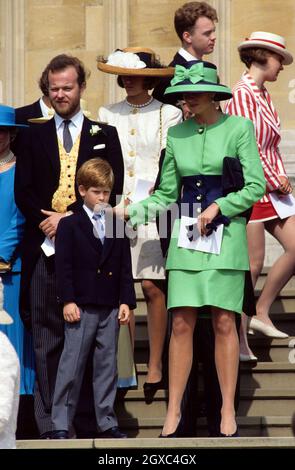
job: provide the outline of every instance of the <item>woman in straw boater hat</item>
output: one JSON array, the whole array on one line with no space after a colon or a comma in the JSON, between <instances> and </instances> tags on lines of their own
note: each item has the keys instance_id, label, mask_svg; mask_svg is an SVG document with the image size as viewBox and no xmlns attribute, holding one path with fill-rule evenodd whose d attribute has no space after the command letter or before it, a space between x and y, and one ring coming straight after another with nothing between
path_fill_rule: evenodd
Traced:
<instances>
[{"instance_id":1,"label":"woman in straw boater hat","mask_svg":"<svg viewBox=\"0 0 295 470\"><path fill-rule=\"evenodd\" d=\"M5 332L11 341L19 356L21 367L21 384L20 393L23 395L33 394L35 373L34 372L34 360L31 335L25 330L19 312L19 298L21 266L20 253L20 243L22 239L23 231L25 220L15 204L14 193L14 182L16 158L10 149L10 145L16 135L17 129L26 127L28 126L15 123L15 109L4 105L0 105L0 198L1 202L0 209L0 276L2 280L4 288L4 308L10 314L14 321L13 325L8 327L2 325L0 329Z\"/></svg>"},{"instance_id":2,"label":"woman in straw boater hat","mask_svg":"<svg viewBox=\"0 0 295 470\"><path fill-rule=\"evenodd\" d=\"M182 121L182 112L172 105L164 105L150 95L149 92L162 78L173 77L174 69L170 67L163 67L156 58L154 52L150 49L139 47L130 47L122 51L118 50L109 56L107 62L98 62L98 67L101 71L118 75L118 85L125 89L127 97L122 101L99 109L99 119L117 127L123 154L125 168L124 183L124 195L125 201L132 201L136 194L137 181L145 179L151 191L157 176L160 154L166 146L166 139L168 128ZM167 324L167 314L163 289L163 284L165 277L164 261L155 221L147 225L139 227L136 238L131 242L132 263L134 279L141 280L148 311L149 353L148 372L144 386L145 397L148 401L152 399L156 390L164 386L162 374L162 356Z\"/></svg>"},{"instance_id":3,"label":"woman in straw boater hat","mask_svg":"<svg viewBox=\"0 0 295 470\"><path fill-rule=\"evenodd\" d=\"M254 124L258 148L267 186L267 191L263 198L254 205L251 218L247 228L248 245L253 286L255 285L263 267L265 248L265 229L276 238L285 251L276 261L268 274L261 294L256 305L256 315L250 319L250 329L259 331L267 336L275 338L288 338L287 334L277 329L273 324L269 316L269 310L277 295L294 273L295 261L295 244L294 240L295 224L295 216L280 219L269 195L283 196L292 193L292 187L285 170L278 146L281 140L280 131L280 121L269 94L264 85L266 81L275 82L284 65L290 65L293 61L292 55L286 50L284 37L274 34L260 31L253 33L240 44L238 48L241 60L248 68L234 88L232 100L227 104L227 112L246 117L252 120ZM247 320L245 316L242 321L241 340L241 360L257 360L248 345L247 336Z\"/></svg>"},{"instance_id":4,"label":"woman in straw boater hat","mask_svg":"<svg viewBox=\"0 0 295 470\"><path fill-rule=\"evenodd\" d=\"M18 407L19 403L20 381L20 366L18 357L15 350L6 334L0 331L0 449L12 449L16 447L15 438L17 423ZM3 308L3 285L0 277L0 325L8 326L8 328L12 328L13 319L11 317Z\"/></svg>"},{"instance_id":5,"label":"woman in straw boater hat","mask_svg":"<svg viewBox=\"0 0 295 470\"><path fill-rule=\"evenodd\" d=\"M246 235L246 219L240 215L264 194L265 184L252 123L242 118L223 114L215 102L228 99L232 96L229 88L218 83L216 67L210 63L200 61L192 65L188 63L187 68L176 65L174 77L166 93L177 93L182 95L194 116L169 130L160 186L152 195L143 201L130 205L124 209L116 208L118 215L123 214L134 226L144 223L147 216L152 217L182 196L181 211L193 218L187 220L183 215L175 222L168 252L166 268L169 272L168 283L168 308L172 311L173 322L169 350L169 400L168 409L161 437L176 437L179 433L178 424L181 418L181 402L192 364L193 336L199 307L205 306L210 307L215 337L215 358L222 399L220 432L222 437L238 435L235 418L234 401L239 359L239 344L234 315L241 315L244 295L245 272L249 269ZM227 193L222 183L223 161L225 156L234 157L235 166L239 158L244 179L244 186L239 190ZM221 250L195 247L202 234L205 243L211 231L218 230L221 240Z\"/></svg>"}]
</instances>

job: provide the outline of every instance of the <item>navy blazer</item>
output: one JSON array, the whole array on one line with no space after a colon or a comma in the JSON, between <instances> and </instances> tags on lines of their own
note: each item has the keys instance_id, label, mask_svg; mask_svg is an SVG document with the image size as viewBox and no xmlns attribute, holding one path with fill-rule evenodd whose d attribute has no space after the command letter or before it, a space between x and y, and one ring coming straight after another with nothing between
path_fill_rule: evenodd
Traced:
<instances>
[{"instance_id":1,"label":"navy blazer","mask_svg":"<svg viewBox=\"0 0 295 470\"><path fill-rule=\"evenodd\" d=\"M164 95L166 88L170 86L170 82L173 77L167 77L169 78L164 78L160 79L159 83L154 89L152 94L154 98L163 103L168 104L175 105L176 103L179 99L179 95L177 94L172 94ZM177 65L184 65L187 63L186 59L185 59L177 52L169 66L174 67Z\"/></svg>"},{"instance_id":2,"label":"navy blazer","mask_svg":"<svg viewBox=\"0 0 295 470\"><path fill-rule=\"evenodd\" d=\"M106 216L106 236L103 244L94 234L94 226L83 208L72 215L61 220L58 227L55 243L56 252L55 259L57 282L57 290L58 300L63 303L68 302L75 302L78 306L89 305L117 307L123 303L128 305L132 309L136 308L136 300L132 273L130 247L129 239L126 237L123 222L115 218L112 213ZM124 234L120 237L116 237L116 226ZM108 236L108 230L112 229L113 236Z\"/></svg>"},{"instance_id":3,"label":"navy blazer","mask_svg":"<svg viewBox=\"0 0 295 470\"><path fill-rule=\"evenodd\" d=\"M52 198L59 184L60 172L60 164L55 119L51 119L43 124L32 124L28 130L26 139L16 163L15 184L15 197L16 203L26 219L26 223L22 247L22 273L20 303L22 320L29 322L30 308L29 290L32 273L41 251L40 247L44 239L44 233L39 229L39 225L46 217L41 213L41 209L53 210L51 206ZM121 195L123 190L124 168L122 153L116 128L99 122L100 131L95 135L90 135L91 126L98 123L84 117L80 141L76 171L86 161L94 157L100 157L106 159L112 167L115 177L114 187L111 195L110 204L115 205L116 195ZM81 205L81 198L76 187L76 194L77 202L68 208L76 211ZM93 150L96 145L105 147Z\"/></svg>"},{"instance_id":4,"label":"navy blazer","mask_svg":"<svg viewBox=\"0 0 295 470\"><path fill-rule=\"evenodd\" d=\"M40 100L28 105L21 107L15 109L15 123L20 124L30 125L28 119L43 117L42 112L40 104ZM18 128L16 137L11 144L11 148L14 154L17 156L22 153L22 146L25 145L25 140L27 136L28 130L27 128Z\"/></svg>"},{"instance_id":5,"label":"navy blazer","mask_svg":"<svg viewBox=\"0 0 295 470\"><path fill-rule=\"evenodd\" d=\"M43 117L42 112L40 104L40 99L37 100L37 101L31 104L21 107L15 109L15 119L17 124L28 124L28 119Z\"/></svg>"}]
</instances>

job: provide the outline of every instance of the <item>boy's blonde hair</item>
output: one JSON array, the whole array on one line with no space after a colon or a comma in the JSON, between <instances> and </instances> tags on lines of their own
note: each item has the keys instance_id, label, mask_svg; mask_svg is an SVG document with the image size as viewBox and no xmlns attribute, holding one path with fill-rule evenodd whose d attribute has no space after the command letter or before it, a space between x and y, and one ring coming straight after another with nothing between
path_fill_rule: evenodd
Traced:
<instances>
[{"instance_id":1,"label":"boy's blonde hair","mask_svg":"<svg viewBox=\"0 0 295 470\"><path fill-rule=\"evenodd\" d=\"M87 191L91 187L101 187L108 188L112 190L114 183L114 174L112 169L109 163L105 160L101 158L92 158L82 164L77 173L76 180L78 186L82 185Z\"/></svg>"}]
</instances>

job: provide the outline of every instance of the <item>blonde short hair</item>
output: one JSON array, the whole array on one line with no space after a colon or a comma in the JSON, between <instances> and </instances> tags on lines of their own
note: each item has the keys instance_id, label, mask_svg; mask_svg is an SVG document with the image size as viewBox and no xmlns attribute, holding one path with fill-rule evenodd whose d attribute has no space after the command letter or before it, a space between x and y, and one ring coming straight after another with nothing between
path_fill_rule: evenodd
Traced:
<instances>
[{"instance_id":1,"label":"blonde short hair","mask_svg":"<svg viewBox=\"0 0 295 470\"><path fill-rule=\"evenodd\" d=\"M109 163L105 160L101 158L92 158L82 164L77 173L76 180L78 186L82 185L87 190L91 187L101 187L108 188L112 190L114 183L114 174L112 169Z\"/></svg>"}]
</instances>

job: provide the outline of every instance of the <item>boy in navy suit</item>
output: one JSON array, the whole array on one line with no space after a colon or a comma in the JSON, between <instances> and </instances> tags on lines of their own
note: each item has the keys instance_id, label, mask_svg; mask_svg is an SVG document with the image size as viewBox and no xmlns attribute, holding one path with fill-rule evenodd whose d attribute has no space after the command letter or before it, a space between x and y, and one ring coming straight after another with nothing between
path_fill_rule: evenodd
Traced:
<instances>
[{"instance_id":1,"label":"boy in navy suit","mask_svg":"<svg viewBox=\"0 0 295 470\"><path fill-rule=\"evenodd\" d=\"M63 306L63 314L65 322L65 342L58 368L52 411L53 438L67 439L74 418L88 355L94 344L93 361L93 385L96 419L100 438L123 438L128 437L118 429L118 423L114 411L114 404L117 387L117 348L119 325L128 323L130 312L136 305L132 274L129 240L126 236L122 222L116 219L111 212L106 210L114 182L114 175L108 161L98 158L93 158L82 165L77 174L77 183L79 192L84 201L83 209L61 220L57 232L55 244L56 250L56 268L58 297Z\"/></svg>"}]
</instances>

